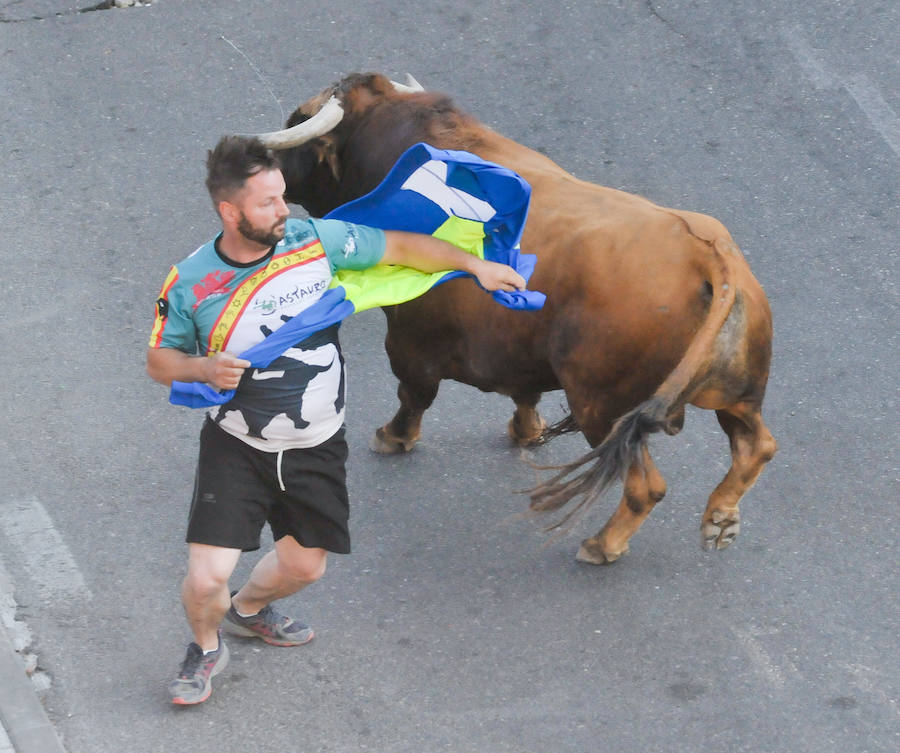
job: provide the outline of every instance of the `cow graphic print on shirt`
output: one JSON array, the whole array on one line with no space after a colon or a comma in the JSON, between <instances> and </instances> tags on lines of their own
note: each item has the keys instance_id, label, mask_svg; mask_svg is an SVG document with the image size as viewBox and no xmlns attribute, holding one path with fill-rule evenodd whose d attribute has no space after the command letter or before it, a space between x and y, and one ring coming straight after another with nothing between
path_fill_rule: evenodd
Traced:
<instances>
[{"instance_id":1,"label":"cow graphic print on shirt","mask_svg":"<svg viewBox=\"0 0 900 753\"><path fill-rule=\"evenodd\" d=\"M215 422L239 430L248 436L260 439L287 440L317 422L334 420L343 410L345 399L344 363L337 336L337 327L331 327L310 337L288 350L263 369L251 368L245 371L234 398L228 403L219 407L212 417ZM266 337L272 334L272 329L261 325L261 330Z\"/></svg>"}]
</instances>

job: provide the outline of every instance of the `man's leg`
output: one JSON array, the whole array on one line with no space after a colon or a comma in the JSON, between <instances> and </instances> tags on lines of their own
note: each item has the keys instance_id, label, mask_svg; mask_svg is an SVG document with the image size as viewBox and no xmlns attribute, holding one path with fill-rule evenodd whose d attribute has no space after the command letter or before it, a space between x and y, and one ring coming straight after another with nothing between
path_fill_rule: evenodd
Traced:
<instances>
[{"instance_id":1,"label":"man's leg","mask_svg":"<svg viewBox=\"0 0 900 753\"><path fill-rule=\"evenodd\" d=\"M245 585L236 593L232 600L235 609L241 614L254 614L273 601L293 594L321 578L325 571L327 553L325 549L302 547L293 536L284 536L275 542L275 547L258 562Z\"/></svg>"},{"instance_id":2,"label":"man's leg","mask_svg":"<svg viewBox=\"0 0 900 753\"><path fill-rule=\"evenodd\" d=\"M187 618L195 637L195 641L205 652L217 649L219 644L218 629L223 617L230 607L228 581L238 561L241 550L191 543L189 547L188 573L183 582L182 589L182 598Z\"/></svg>"},{"instance_id":3,"label":"man's leg","mask_svg":"<svg viewBox=\"0 0 900 753\"><path fill-rule=\"evenodd\" d=\"M277 540L273 551L264 556L253 570L247 584L233 596L231 609L225 615L223 626L231 634L251 638L259 638L270 644L278 646L296 646L306 644L314 638L314 632L308 626L276 611L270 602L297 592L321 577L325 570L326 553L324 549L303 547L292 536L284 536Z\"/></svg>"},{"instance_id":4,"label":"man's leg","mask_svg":"<svg viewBox=\"0 0 900 753\"><path fill-rule=\"evenodd\" d=\"M211 680L227 666L229 659L228 647L219 638L219 625L230 604L227 582L238 560L241 550L191 543L189 547L188 572L182 584L182 597L185 611L196 640L189 645L181 669L169 688L173 703L181 705L191 705L201 703L208 698L212 690Z\"/></svg>"},{"instance_id":5,"label":"man's leg","mask_svg":"<svg viewBox=\"0 0 900 753\"><path fill-rule=\"evenodd\" d=\"M279 613L272 607L272 602L297 592L322 577L326 568L327 552L350 553L350 540L348 527L349 503L347 496L345 463L348 455L343 427L330 438L316 447L287 450L275 457L273 472L279 479L281 488L269 512L268 519L276 546L258 562L246 584L232 597L232 608L227 613L222 626L231 633L247 637L257 637L271 644L282 646L302 645L313 638L313 631L306 626Z\"/></svg>"}]
</instances>

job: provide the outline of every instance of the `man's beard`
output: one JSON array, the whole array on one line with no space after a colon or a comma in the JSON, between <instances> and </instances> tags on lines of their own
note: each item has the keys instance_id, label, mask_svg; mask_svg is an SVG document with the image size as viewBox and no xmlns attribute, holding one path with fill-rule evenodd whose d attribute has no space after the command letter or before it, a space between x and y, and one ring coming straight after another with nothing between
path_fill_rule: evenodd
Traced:
<instances>
[{"instance_id":1,"label":"man's beard","mask_svg":"<svg viewBox=\"0 0 900 753\"><path fill-rule=\"evenodd\" d=\"M284 228L277 230L275 228L284 224L285 220L279 221L276 225L269 229L265 229L253 226L242 212L237 227L238 231L248 240L270 247L275 245L284 238Z\"/></svg>"}]
</instances>

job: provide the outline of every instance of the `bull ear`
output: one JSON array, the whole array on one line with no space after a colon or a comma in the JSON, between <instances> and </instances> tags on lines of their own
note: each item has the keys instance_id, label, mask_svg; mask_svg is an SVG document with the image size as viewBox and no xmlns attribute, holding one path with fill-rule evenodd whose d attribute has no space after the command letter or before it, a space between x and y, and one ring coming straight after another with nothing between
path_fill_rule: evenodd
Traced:
<instances>
[{"instance_id":1,"label":"bull ear","mask_svg":"<svg viewBox=\"0 0 900 753\"><path fill-rule=\"evenodd\" d=\"M331 171L334 177L335 181L340 181L340 169L337 154L337 140L332 133L327 133L319 138L316 143L315 148L319 164L325 163Z\"/></svg>"}]
</instances>

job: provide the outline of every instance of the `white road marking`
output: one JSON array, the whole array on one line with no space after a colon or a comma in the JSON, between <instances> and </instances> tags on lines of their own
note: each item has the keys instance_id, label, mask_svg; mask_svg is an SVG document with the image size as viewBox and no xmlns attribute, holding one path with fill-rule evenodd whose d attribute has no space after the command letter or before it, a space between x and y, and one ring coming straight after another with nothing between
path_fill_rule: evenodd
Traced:
<instances>
[{"instance_id":1,"label":"white road marking","mask_svg":"<svg viewBox=\"0 0 900 753\"><path fill-rule=\"evenodd\" d=\"M793 54L795 59L817 90L839 88L840 84L821 63L813 50L797 30L791 29L782 29L782 35L788 47Z\"/></svg>"},{"instance_id":2,"label":"white road marking","mask_svg":"<svg viewBox=\"0 0 900 753\"><path fill-rule=\"evenodd\" d=\"M6 732L4 727L0 724L0 753L16 753L9 738Z\"/></svg>"},{"instance_id":3,"label":"white road marking","mask_svg":"<svg viewBox=\"0 0 900 753\"><path fill-rule=\"evenodd\" d=\"M859 688L865 692L876 697L881 704L893 709L896 714L900 715L900 710L897 699L890 696L883 688L890 688L890 679L877 670L861 664L855 664L843 662L837 662L838 666L842 667L853 675Z\"/></svg>"},{"instance_id":4,"label":"white road marking","mask_svg":"<svg viewBox=\"0 0 900 753\"><path fill-rule=\"evenodd\" d=\"M732 625L727 625L746 652L758 673L774 686L780 689L784 688L786 683L785 675L781 668L775 663L757 640L751 634Z\"/></svg>"},{"instance_id":5,"label":"white road marking","mask_svg":"<svg viewBox=\"0 0 900 753\"><path fill-rule=\"evenodd\" d=\"M849 77L845 82L845 86L851 95L893 151L900 157L900 118L874 85L863 75Z\"/></svg>"},{"instance_id":6,"label":"white road marking","mask_svg":"<svg viewBox=\"0 0 900 753\"><path fill-rule=\"evenodd\" d=\"M782 29L782 36L795 59L817 90L845 88L890 148L900 157L900 118L876 87L866 76L861 74L842 77L829 69L797 29Z\"/></svg>"},{"instance_id":7,"label":"white road marking","mask_svg":"<svg viewBox=\"0 0 900 753\"><path fill-rule=\"evenodd\" d=\"M36 500L20 500L0 504L0 530L9 543L17 550L28 574L35 584L42 597L53 599L77 597L82 600L93 598L79 569L68 547L41 503Z\"/></svg>"}]
</instances>

